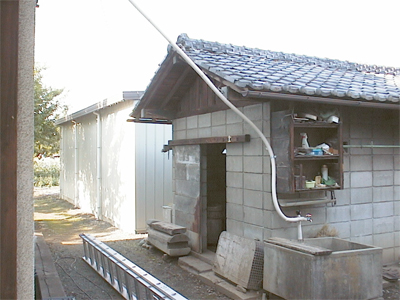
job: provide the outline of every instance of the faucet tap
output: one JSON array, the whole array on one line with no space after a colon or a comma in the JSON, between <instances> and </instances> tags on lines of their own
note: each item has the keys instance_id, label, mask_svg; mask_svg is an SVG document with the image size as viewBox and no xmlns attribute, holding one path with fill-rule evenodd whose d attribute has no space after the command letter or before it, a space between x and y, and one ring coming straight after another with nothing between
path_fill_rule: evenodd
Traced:
<instances>
[{"instance_id":1,"label":"faucet tap","mask_svg":"<svg viewBox=\"0 0 400 300\"><path fill-rule=\"evenodd\" d=\"M307 221L312 222L313 221L312 218L312 214L308 213L304 216L307 218Z\"/></svg>"}]
</instances>

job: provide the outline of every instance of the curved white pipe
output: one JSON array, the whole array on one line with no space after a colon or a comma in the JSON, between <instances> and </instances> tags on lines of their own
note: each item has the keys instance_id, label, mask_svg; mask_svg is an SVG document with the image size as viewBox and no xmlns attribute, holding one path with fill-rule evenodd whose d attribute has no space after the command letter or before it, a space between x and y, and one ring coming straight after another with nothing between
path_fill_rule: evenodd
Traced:
<instances>
[{"instance_id":1,"label":"curved white pipe","mask_svg":"<svg viewBox=\"0 0 400 300\"><path fill-rule=\"evenodd\" d=\"M211 81L191 59L187 56L185 52L178 47L175 42L168 38L167 35L162 32L146 15L132 0L128 0L153 26L168 42L174 49L194 70L206 83L224 103L243 119L246 122L253 128L262 140L270 156L271 166L271 182L272 196L274 207L278 214L281 218L288 222L296 222L307 221L308 219L304 217L299 216L295 217L287 217L282 211L279 205L276 192L276 166L275 157L272 149L268 141L264 135L259 128L229 101L216 87Z\"/></svg>"}]
</instances>

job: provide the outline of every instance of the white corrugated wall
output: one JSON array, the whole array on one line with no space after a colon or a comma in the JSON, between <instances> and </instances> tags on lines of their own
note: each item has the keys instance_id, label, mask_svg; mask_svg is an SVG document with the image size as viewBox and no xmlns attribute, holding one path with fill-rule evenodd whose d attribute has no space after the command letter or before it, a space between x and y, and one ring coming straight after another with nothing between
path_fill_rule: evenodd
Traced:
<instances>
[{"instance_id":1,"label":"white corrugated wall","mask_svg":"<svg viewBox=\"0 0 400 300\"><path fill-rule=\"evenodd\" d=\"M77 125L72 122L62 123L60 192L62 198L83 209L94 214L98 213L97 196L101 194L101 219L105 220L117 227L128 232L142 232L146 230L146 219L163 219L163 206L172 204L172 158L168 158L168 153L161 153L162 148L172 137L171 125L139 124L125 122L133 107L132 101L126 101L97 111L101 117L101 180L97 181L97 136L96 115L90 113L76 119ZM77 151L75 151L75 130L77 130ZM97 191L99 181L101 185L101 192Z\"/></svg>"}]
</instances>

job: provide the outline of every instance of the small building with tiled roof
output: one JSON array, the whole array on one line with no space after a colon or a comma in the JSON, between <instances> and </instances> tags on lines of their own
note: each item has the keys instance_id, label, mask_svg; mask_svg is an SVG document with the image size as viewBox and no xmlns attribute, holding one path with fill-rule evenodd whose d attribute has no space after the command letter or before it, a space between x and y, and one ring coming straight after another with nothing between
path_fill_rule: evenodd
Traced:
<instances>
[{"instance_id":1,"label":"small building with tiled roof","mask_svg":"<svg viewBox=\"0 0 400 300\"><path fill-rule=\"evenodd\" d=\"M335 234L343 239L383 247L383 263L398 261L400 254L400 160L399 156L400 68L364 65L350 62L263 50L193 39L182 33L176 42L224 95L259 128L271 143L276 158L277 170L276 186L280 206L286 216L297 216L298 212L312 214L313 223L303 223L304 238L325 234ZM173 138L163 150L173 152L174 223L188 228L192 250L200 253L215 248L219 233L224 230L237 235L260 240L272 237L296 238L297 228L279 217L272 203L270 158L260 138L251 127L223 103L171 46L166 57L131 115L138 122L173 122Z\"/></svg>"}]
</instances>

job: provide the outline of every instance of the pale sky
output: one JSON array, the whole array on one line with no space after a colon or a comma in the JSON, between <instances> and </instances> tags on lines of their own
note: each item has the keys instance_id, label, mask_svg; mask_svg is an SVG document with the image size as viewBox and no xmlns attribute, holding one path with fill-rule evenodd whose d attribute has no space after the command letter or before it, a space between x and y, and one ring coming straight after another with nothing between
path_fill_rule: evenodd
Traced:
<instances>
[{"instance_id":1,"label":"pale sky","mask_svg":"<svg viewBox=\"0 0 400 300\"><path fill-rule=\"evenodd\" d=\"M400 67L399 18L400 0L382 0L378 1L340 0L331 1L323 0L245 0L135 0L135 2L174 42L180 33L186 33L192 38L276 51L336 59L368 64ZM69 106L71 113L108 98L122 100L122 91L141 91L145 90L167 53L167 42L139 13L127 0L39 0L40 7L36 10L36 40L35 55L36 63L47 68L43 75L45 85L55 88L64 88L65 92L62 101Z\"/></svg>"}]
</instances>

